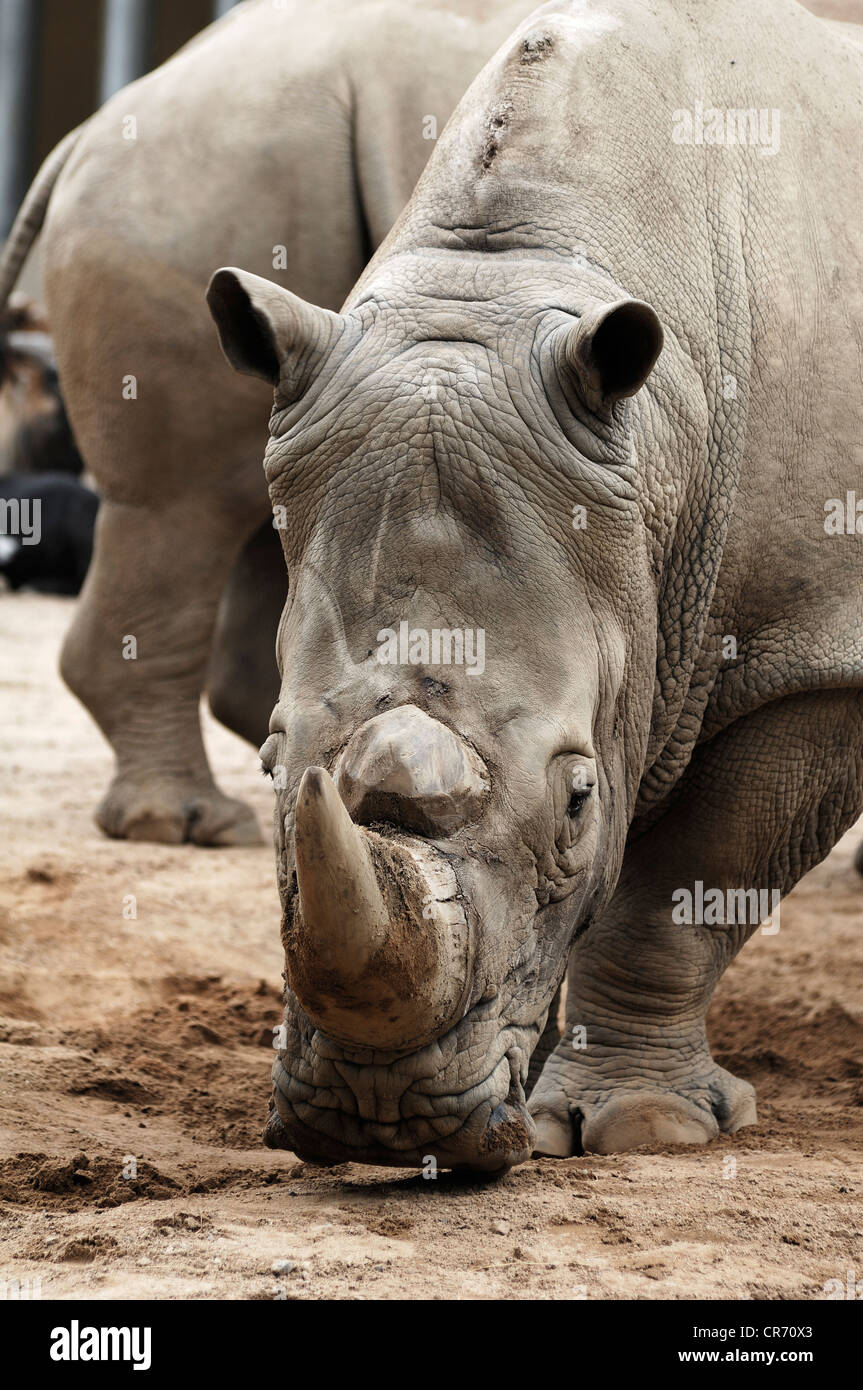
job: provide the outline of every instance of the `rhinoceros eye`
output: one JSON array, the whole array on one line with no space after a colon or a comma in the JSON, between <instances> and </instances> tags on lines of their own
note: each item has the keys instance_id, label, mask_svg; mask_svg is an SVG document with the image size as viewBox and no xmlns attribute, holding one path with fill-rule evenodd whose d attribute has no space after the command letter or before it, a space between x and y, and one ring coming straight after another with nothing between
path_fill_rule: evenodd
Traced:
<instances>
[{"instance_id":1,"label":"rhinoceros eye","mask_svg":"<svg viewBox=\"0 0 863 1390\"><path fill-rule=\"evenodd\" d=\"M553 808L557 849L562 853L568 853L581 839L592 820L592 805L597 778L596 760L585 754L573 751L563 754L556 763L553 790Z\"/></svg>"}]
</instances>

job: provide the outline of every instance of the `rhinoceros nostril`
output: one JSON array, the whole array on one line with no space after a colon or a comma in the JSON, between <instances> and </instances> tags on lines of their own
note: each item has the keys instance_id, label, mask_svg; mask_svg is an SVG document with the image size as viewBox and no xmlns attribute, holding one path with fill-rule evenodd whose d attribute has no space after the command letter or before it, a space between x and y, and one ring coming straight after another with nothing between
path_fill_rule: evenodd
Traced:
<instances>
[{"instance_id":1,"label":"rhinoceros nostril","mask_svg":"<svg viewBox=\"0 0 863 1390\"><path fill-rule=\"evenodd\" d=\"M585 1153L582 1136L584 1125L584 1113L580 1108L575 1108L570 1111L570 1119L572 1127L573 1143L572 1152L573 1156L582 1157Z\"/></svg>"},{"instance_id":2,"label":"rhinoceros nostril","mask_svg":"<svg viewBox=\"0 0 863 1390\"><path fill-rule=\"evenodd\" d=\"M368 721L353 737L339 759L335 779L343 800L355 821L366 824L384 820L426 836L446 836L478 818L491 785L486 767L475 751L451 730L413 705L404 705L388 711Z\"/></svg>"}]
</instances>

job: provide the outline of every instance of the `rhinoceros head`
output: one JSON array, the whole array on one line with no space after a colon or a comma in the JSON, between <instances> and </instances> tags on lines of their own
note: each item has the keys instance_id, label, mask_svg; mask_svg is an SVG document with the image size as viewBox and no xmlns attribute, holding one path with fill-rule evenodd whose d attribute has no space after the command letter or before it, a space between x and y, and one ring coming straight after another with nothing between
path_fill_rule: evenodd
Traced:
<instances>
[{"instance_id":1,"label":"rhinoceros head","mask_svg":"<svg viewBox=\"0 0 863 1390\"><path fill-rule=\"evenodd\" d=\"M277 390L265 466L289 571L290 592L277 641L283 685L262 757L277 783L276 831L288 989L270 1135L312 1159L501 1168L530 1154L534 1128L524 1102L528 1066L565 970L569 944L607 900L616 880L644 760L655 665L656 630L644 618L656 604L657 552L641 494L632 396L648 376L662 345L662 332L650 306L634 300L585 298L583 289L455 256L445 278L419 255L385 261L341 316L315 308L256 276L224 269L213 278L208 298L232 365L268 379Z\"/></svg>"}]
</instances>

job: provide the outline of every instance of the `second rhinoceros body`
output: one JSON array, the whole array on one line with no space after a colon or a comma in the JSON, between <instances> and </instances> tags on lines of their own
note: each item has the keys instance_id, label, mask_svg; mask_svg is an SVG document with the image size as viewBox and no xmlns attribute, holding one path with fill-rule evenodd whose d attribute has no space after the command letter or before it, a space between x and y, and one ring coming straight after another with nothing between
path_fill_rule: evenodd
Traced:
<instances>
[{"instance_id":1,"label":"second rhinoceros body","mask_svg":"<svg viewBox=\"0 0 863 1390\"><path fill-rule=\"evenodd\" d=\"M209 295L229 359L277 388L266 462L272 500L288 517L282 536L292 588L278 638L282 686L263 760L280 774L277 834L289 992L270 1136L313 1158L504 1167L532 1152L611 1151L649 1142L698 1142L755 1120L754 1091L712 1061L704 1014L720 975L758 924L763 894L783 894L829 850L863 805L863 539L824 528L834 502L860 485L863 435L863 230L859 216L863 58L852 42L787 0L752 7L741 0L575 0L542 8L502 48L463 98L403 215L338 315L317 309L244 272L218 272ZM482 672L459 660L452 633L485 633ZM567 1033L558 1040L552 1005L569 961ZM408 659L394 661L391 639L408 623ZM434 660L433 631L450 633L449 660ZM526 1105L531 1055L547 1059Z\"/></svg>"},{"instance_id":2,"label":"second rhinoceros body","mask_svg":"<svg viewBox=\"0 0 863 1390\"><path fill-rule=\"evenodd\" d=\"M42 243L47 304L63 392L78 444L103 499L93 563L62 657L62 674L102 728L116 755L116 774L96 814L110 836L221 846L256 843L260 833L250 808L218 789L202 741L198 707L204 689L218 718L259 747L278 686L272 645L287 586L259 460L266 435L267 394L259 384L226 376L203 297L214 266L235 259L322 305L337 308L402 209L457 99L501 41L530 9L530 0L247 0L202 33L159 68L120 92L47 157L0 256L0 310L44 216ZM128 636L137 638L136 660L122 659Z\"/></svg>"}]
</instances>

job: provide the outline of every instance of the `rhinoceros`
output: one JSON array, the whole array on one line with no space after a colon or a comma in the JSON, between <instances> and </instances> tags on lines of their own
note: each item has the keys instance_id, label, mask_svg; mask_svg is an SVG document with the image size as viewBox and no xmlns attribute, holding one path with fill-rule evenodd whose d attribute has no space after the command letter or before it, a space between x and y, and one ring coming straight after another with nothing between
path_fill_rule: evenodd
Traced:
<instances>
[{"instance_id":1,"label":"rhinoceros","mask_svg":"<svg viewBox=\"0 0 863 1390\"><path fill-rule=\"evenodd\" d=\"M450 111L485 61L531 7L530 0L284 0L246 0L153 73L120 92L49 156L22 208L0 263L0 307L42 222L46 300L66 403L79 446L103 497L93 565L62 655L62 675L99 724L117 755L116 775L96 815L110 836L212 845L253 844L261 838L251 808L218 790L201 739L198 702L205 688L216 717L259 746L279 687L273 648L287 582L261 470L267 393L259 383L227 379L202 296L215 265L236 260L326 307L337 309L404 205ZM122 656L129 635L136 637L137 660Z\"/></svg>"},{"instance_id":2,"label":"rhinoceros","mask_svg":"<svg viewBox=\"0 0 863 1390\"><path fill-rule=\"evenodd\" d=\"M261 757L276 783L275 826L288 992L267 1138L314 1160L504 1168L528 1157L705 1141L756 1121L754 1089L712 1060L704 1015L720 976L753 931L778 929L777 899L828 852L863 807L863 526L830 524L863 478L863 229L859 215L863 57L854 43L790 1L552 0L508 39L461 100L406 209L338 314L314 306L243 269L218 270L208 296L228 361L275 387L265 466L291 584L277 639L282 685ZM568 965L566 1029L558 1033L556 998Z\"/></svg>"}]
</instances>

